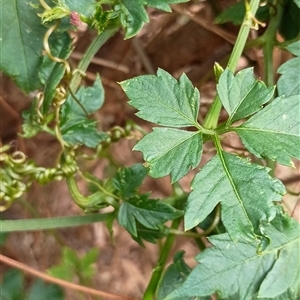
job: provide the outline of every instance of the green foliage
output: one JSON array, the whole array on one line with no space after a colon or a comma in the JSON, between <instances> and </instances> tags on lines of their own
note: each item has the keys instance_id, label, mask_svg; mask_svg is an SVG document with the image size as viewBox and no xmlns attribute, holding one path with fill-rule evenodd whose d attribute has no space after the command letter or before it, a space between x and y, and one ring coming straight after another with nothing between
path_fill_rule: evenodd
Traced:
<instances>
[{"instance_id":1,"label":"green foliage","mask_svg":"<svg viewBox=\"0 0 300 300\"><path fill-rule=\"evenodd\" d=\"M223 105L229 115L227 122L228 125L236 121L245 118L261 109L263 105L271 100L273 96L275 87L266 87L265 83L256 79L253 73L253 68L247 68L237 73L235 77L227 68L220 76L217 87L218 94Z\"/></svg>"},{"instance_id":2,"label":"green foliage","mask_svg":"<svg viewBox=\"0 0 300 300\"><path fill-rule=\"evenodd\" d=\"M148 170L141 164L135 164L128 168L123 168L119 170L113 179L113 184L115 188L120 194L123 199L127 199L137 194L137 190L140 186L148 173Z\"/></svg>"},{"instance_id":3,"label":"green foliage","mask_svg":"<svg viewBox=\"0 0 300 300\"><path fill-rule=\"evenodd\" d=\"M277 86L279 95L284 95L287 97L294 95L299 95L300 93L299 68L300 70L300 41L294 43L289 45L286 49L294 55L297 56L289 60L280 66L277 71L281 75L278 81Z\"/></svg>"},{"instance_id":4,"label":"green foliage","mask_svg":"<svg viewBox=\"0 0 300 300\"><path fill-rule=\"evenodd\" d=\"M76 251L72 249L65 247L63 250L62 259L61 263L48 269L48 273L52 276L69 281L72 281L76 275L79 279L81 284L89 284L92 280L95 274L95 270L94 265L98 259L99 253L99 249L95 248L90 249L83 257L79 257Z\"/></svg>"},{"instance_id":5,"label":"green foliage","mask_svg":"<svg viewBox=\"0 0 300 300\"><path fill-rule=\"evenodd\" d=\"M160 69L157 72L157 76L153 75L146 75L124 81L120 83L124 91L130 100L128 103L138 110L137 116L147 121L156 123L163 126L180 127L197 126L197 120L200 104L199 100L200 98L199 91L191 85L192 84L185 74L182 75L178 81L165 71ZM146 97L148 101L144 101Z\"/></svg>"},{"instance_id":6,"label":"green foliage","mask_svg":"<svg viewBox=\"0 0 300 300\"><path fill-rule=\"evenodd\" d=\"M254 295L260 298L280 299L281 295L291 295L285 299L295 299L300 287L299 276L300 268L299 264L294 265L298 258L300 249L299 230L299 224L288 217L283 215L276 218L273 222L264 224L266 232L272 242L267 249L261 253L257 253L257 241L252 242L241 240L236 243L232 241L228 234L223 234L209 238L210 242L215 246L199 254L196 258L199 264L191 273L182 285L163 299L173 299L177 297L196 296L206 296L217 292L219 299L231 299L252 300Z\"/></svg>"},{"instance_id":7,"label":"green foliage","mask_svg":"<svg viewBox=\"0 0 300 300\"><path fill-rule=\"evenodd\" d=\"M300 159L300 121L298 117L300 109L299 95L295 95L287 98L279 97L273 100L271 104L268 105L255 115L248 120L243 124L233 129L241 138L243 143L247 149L258 157L267 157L284 165L293 166L292 157Z\"/></svg>"},{"instance_id":8,"label":"green foliage","mask_svg":"<svg viewBox=\"0 0 300 300\"><path fill-rule=\"evenodd\" d=\"M222 151L208 162L203 168L195 177L192 183L193 190L188 199L185 215L185 229L187 230L192 228L205 219L215 206L220 202L222 209L222 220L231 238L236 241L242 237L253 239L254 233L261 234L262 229L261 221L271 221L274 217L276 213L271 201L280 201L281 195L286 191L280 181L270 177L267 169L259 165L252 164L248 161L231 154Z\"/></svg>"},{"instance_id":9,"label":"green foliage","mask_svg":"<svg viewBox=\"0 0 300 300\"><path fill-rule=\"evenodd\" d=\"M148 121L156 123L160 125L180 128L192 126L199 130L199 125L197 121L200 103L199 100L200 96L198 90L193 87L186 75L182 75L178 81L165 71L158 69L157 76L151 75L147 75L121 82L121 86L129 98L129 104L138 109L138 116ZM162 177L171 173L172 178L172 182L176 182L185 175L186 175L190 168L195 168L199 163L202 151L202 136L199 131L190 132L185 130L181 130L169 128L155 128L153 132L142 139L134 148L134 150L142 151L147 164L150 168L149 174L154 177ZM147 97L148 101L143 100Z\"/></svg>"},{"instance_id":10,"label":"green foliage","mask_svg":"<svg viewBox=\"0 0 300 300\"><path fill-rule=\"evenodd\" d=\"M177 181L185 175L187 174L191 167L194 168L199 164L202 151L202 135L198 132L193 132L169 128L154 128L153 132L144 137L133 149L143 152L144 159L146 160L147 164L150 168L149 174L154 177L162 177L171 174L172 182L173 183ZM155 145L153 142L155 140Z\"/></svg>"},{"instance_id":11,"label":"green foliage","mask_svg":"<svg viewBox=\"0 0 300 300\"><path fill-rule=\"evenodd\" d=\"M30 289L25 289L24 282L24 277L22 273L18 270L14 269L10 269L4 273L4 276L0 287L1 295L1 299L18 300L22 299L31 300L38 300L42 299L53 300L64 300L64 294L63 290L59 287L53 284L47 284L40 280L36 280L33 284Z\"/></svg>"},{"instance_id":12,"label":"green foliage","mask_svg":"<svg viewBox=\"0 0 300 300\"><path fill-rule=\"evenodd\" d=\"M157 300L161 300L163 299L174 290L177 288L184 282L191 271L191 268L186 264L184 260L184 256L185 252L183 251L178 251L174 256L173 260L173 264L172 264L165 270L164 275L159 285L159 287L157 293ZM182 300L189 300L192 298L190 297L186 298L173 298L173 300L181 299Z\"/></svg>"},{"instance_id":13,"label":"green foliage","mask_svg":"<svg viewBox=\"0 0 300 300\"><path fill-rule=\"evenodd\" d=\"M151 229L157 229L168 220L172 220L181 216L182 216L183 212L176 209L169 205L158 200L150 199L149 200L148 195L141 195L127 200L122 203L118 214L118 218L119 224L127 229L130 234L136 237L138 236L138 234L136 222L138 222L145 227Z\"/></svg>"},{"instance_id":14,"label":"green foliage","mask_svg":"<svg viewBox=\"0 0 300 300\"><path fill-rule=\"evenodd\" d=\"M75 95L76 101L70 93L61 111L61 132L64 140L72 145L81 144L94 148L108 136L104 133L99 133L95 127L96 123L93 121L88 119L88 116L94 112L102 106L104 101L104 89L98 75L93 86L87 88L81 87Z\"/></svg>"}]
</instances>

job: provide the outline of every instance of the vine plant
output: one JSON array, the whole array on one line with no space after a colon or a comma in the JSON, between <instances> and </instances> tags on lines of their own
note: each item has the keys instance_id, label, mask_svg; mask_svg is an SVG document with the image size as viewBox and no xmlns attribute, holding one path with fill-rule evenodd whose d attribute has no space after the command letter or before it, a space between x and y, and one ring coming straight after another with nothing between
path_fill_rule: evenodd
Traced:
<instances>
[{"instance_id":1,"label":"vine plant","mask_svg":"<svg viewBox=\"0 0 300 300\"><path fill-rule=\"evenodd\" d=\"M11 145L0 145L1 176L0 195L2 211L8 209L13 202L24 194L35 181L45 184L54 180L66 180L71 197L87 214L83 216L35 220L1 221L1 229L5 232L56 228L105 221L110 229L114 219L129 232L133 239L142 245L144 240L154 242L160 238L166 237L143 299L208 299L214 294L219 299L298 299L300 295L300 247L299 224L284 212L280 203L285 191L284 185L274 177L275 162L287 166L293 167L293 158L300 159L300 96L299 69L300 53L299 30L292 36L283 29L284 43L279 43L275 38L287 9L292 6L299 16L299 0L267 1L267 28L262 35L247 46L262 46L265 57L265 81L256 78L251 67L235 74L238 61L246 45L250 30L265 24L259 21L260 0L246 1L219 16L219 22L237 19L237 13L243 12L240 30L227 66L224 70L218 63L214 67L217 82L217 95L203 123L199 123L200 94L184 73L178 80L160 68L155 75L143 75L119 83L129 99L129 104L138 110L137 116L158 125L135 145L134 150L142 152L145 163L121 169L113 177L103 181L91 174L82 172L77 162L79 157L87 158L81 152L82 146L95 149L94 158L101 157L102 150L120 139L134 137L138 126L129 122L125 128L115 127L108 132L99 132L90 116L104 104L104 92L99 75L91 87L80 86L81 79L99 48L122 27L127 40L136 35L148 20L145 5L170 12L170 5L188 0L124 0L76 1L68 0L46 1L42 0L29 3L24 1L2 1L1 40L1 70L13 79L25 93L39 90L29 109L23 113L23 138L30 138L43 131L56 137L61 147L57 165L52 168L39 167L22 152L13 150ZM68 31L76 28L82 21L98 31L99 35L91 44L75 70L71 69L68 59L73 49ZM185 264L183 251L174 255L174 262L164 272L164 267L177 234L185 234L195 238L202 251L195 259L200 263L192 270ZM173 197L165 200L149 199L149 194L139 194L138 189L147 174L155 178L170 175L174 190ZM204 142L213 141L216 153L197 174L191 184L191 194L183 193L177 182L200 163ZM222 138L229 132L236 133L248 151L267 164L257 164L222 149ZM279 67L280 76L276 90L273 80L272 52L274 47L285 48L296 57ZM78 189L75 175L80 175L90 186L90 196L84 196ZM213 247L203 249L198 237L210 235L209 240ZM222 107L228 112L228 119L220 125L218 120ZM113 207L113 212L104 214L98 211L107 206ZM177 230L183 217L185 233ZM205 226L212 214L216 217L210 226ZM201 235L195 231L198 226L204 230ZM172 224L169 228L164 223L171 220Z\"/></svg>"}]
</instances>

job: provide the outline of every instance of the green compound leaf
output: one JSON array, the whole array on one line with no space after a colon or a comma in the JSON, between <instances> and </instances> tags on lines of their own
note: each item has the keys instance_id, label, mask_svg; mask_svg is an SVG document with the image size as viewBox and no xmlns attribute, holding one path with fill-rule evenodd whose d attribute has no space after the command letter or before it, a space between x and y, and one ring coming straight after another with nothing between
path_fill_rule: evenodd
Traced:
<instances>
[{"instance_id":1,"label":"green compound leaf","mask_svg":"<svg viewBox=\"0 0 300 300\"><path fill-rule=\"evenodd\" d=\"M251 164L249 161L225 152L222 152L211 159L195 177L192 183L192 191L188 198L185 216L185 230L188 230L196 226L205 219L218 203L221 202L221 208L222 220L229 234L233 240L238 240L240 237L253 239L254 234L262 235L261 221L271 221L276 216L276 211L272 201L280 201L285 191L283 184L278 180L270 177L268 173L269 169L255 164Z\"/></svg>"},{"instance_id":2,"label":"green compound leaf","mask_svg":"<svg viewBox=\"0 0 300 300\"><path fill-rule=\"evenodd\" d=\"M171 206L158 200L148 199L148 195L140 195L123 202L120 207L118 215L118 220L120 225L124 227L130 234L137 237L138 235L137 226L137 222L150 229L157 229L167 221L172 220L181 216L182 216L183 212L174 208Z\"/></svg>"},{"instance_id":3,"label":"green compound leaf","mask_svg":"<svg viewBox=\"0 0 300 300\"><path fill-rule=\"evenodd\" d=\"M294 166L291 157L294 157L300 159L300 121L299 117L300 113L300 95L295 95L287 98L279 97L275 99L263 109L253 116L247 121L241 125L231 129L239 135L246 148L252 153L258 157L267 157L281 164L288 166Z\"/></svg>"},{"instance_id":4,"label":"green compound leaf","mask_svg":"<svg viewBox=\"0 0 300 300\"><path fill-rule=\"evenodd\" d=\"M154 128L153 131L136 144L133 150L141 151L146 162L150 168L149 175L156 178L163 177L171 173L171 180L173 184L187 174L190 169L197 167L200 161L202 152L202 137L201 133L170 128Z\"/></svg>"},{"instance_id":5,"label":"green compound leaf","mask_svg":"<svg viewBox=\"0 0 300 300\"><path fill-rule=\"evenodd\" d=\"M257 242L240 240L236 243L231 240L229 234L223 234L209 238L210 241L214 246L199 254L196 258L200 264L193 270L181 287L174 291L165 298L169 300L187 296L207 296L217 292L219 299L237 299L241 300L264 299L287 299L289 300L296 299L300 289L300 282L299 278L300 268L299 255L300 247L299 224L294 220L286 216L278 215L271 224L264 224L267 236L269 236L271 243L265 252L257 254ZM257 298L252 296L257 294Z\"/></svg>"},{"instance_id":6,"label":"green compound leaf","mask_svg":"<svg viewBox=\"0 0 300 300\"><path fill-rule=\"evenodd\" d=\"M218 94L222 103L229 115L228 124L246 117L258 111L262 108L262 105L270 101L274 93L275 87L268 88L263 82L256 79L253 72L253 68L248 68L238 72L235 77L232 72L227 69L221 74L217 87Z\"/></svg>"},{"instance_id":7,"label":"green compound leaf","mask_svg":"<svg viewBox=\"0 0 300 300\"><path fill-rule=\"evenodd\" d=\"M277 71L281 75L277 83L278 92L279 96L284 95L287 97L294 95L300 95L300 76L299 72L300 68L300 41L294 43L289 45L286 49L297 57L293 58L289 60L285 63L280 66Z\"/></svg>"},{"instance_id":8,"label":"green compound leaf","mask_svg":"<svg viewBox=\"0 0 300 300\"><path fill-rule=\"evenodd\" d=\"M85 144L86 146L94 148L107 137L107 134L98 132L96 128L96 122L88 119L86 113L91 114L101 107L104 101L104 90L98 74L93 86L88 88L82 87L79 90L76 94L76 97L86 111L73 99L72 95L69 95L61 111L62 118L61 121L61 131L63 139L67 142L73 145L80 144Z\"/></svg>"},{"instance_id":9,"label":"green compound leaf","mask_svg":"<svg viewBox=\"0 0 300 300\"><path fill-rule=\"evenodd\" d=\"M146 168L141 164L135 164L128 168L124 168L120 169L113 179L113 184L116 190L120 193L122 197L127 198L129 198L135 195L137 191L137 189L142 183L148 173L148 169Z\"/></svg>"},{"instance_id":10,"label":"green compound leaf","mask_svg":"<svg viewBox=\"0 0 300 300\"><path fill-rule=\"evenodd\" d=\"M169 4L173 4L178 3L188 2L190 0L146 0L148 6L158 8L156 9L165 10L163 11L171 12L171 9Z\"/></svg>"},{"instance_id":11,"label":"green compound leaf","mask_svg":"<svg viewBox=\"0 0 300 300\"><path fill-rule=\"evenodd\" d=\"M124 91L130 100L128 103L140 111L136 115L141 118L150 122L153 122L163 126L178 127L198 126L197 120L200 104L200 97L199 92L192 84L185 74L182 75L178 81L168 73L160 68L157 72L157 76L153 75L146 75L127 80L120 83Z\"/></svg>"},{"instance_id":12,"label":"green compound leaf","mask_svg":"<svg viewBox=\"0 0 300 300\"><path fill-rule=\"evenodd\" d=\"M1 3L0 41L1 56L0 59L0 69L6 74L13 79L20 88L27 93L28 93L41 87L37 71L42 61L43 39L45 33L47 29L45 27L41 26L40 19L37 15L37 11L32 6L30 1L2 0ZM37 5L39 1L31 1Z\"/></svg>"}]
</instances>

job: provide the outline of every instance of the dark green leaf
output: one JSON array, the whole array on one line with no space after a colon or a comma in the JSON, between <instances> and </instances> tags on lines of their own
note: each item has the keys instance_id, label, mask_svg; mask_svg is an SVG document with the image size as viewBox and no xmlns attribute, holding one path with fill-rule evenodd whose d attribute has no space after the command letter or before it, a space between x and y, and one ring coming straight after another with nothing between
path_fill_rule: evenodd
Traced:
<instances>
[{"instance_id":1,"label":"dark green leaf","mask_svg":"<svg viewBox=\"0 0 300 300\"><path fill-rule=\"evenodd\" d=\"M245 4L243 0L232 5L228 8L223 11L215 20L216 23L220 24L228 22L232 22L234 25L238 25L242 24L244 18L246 13Z\"/></svg>"},{"instance_id":2,"label":"dark green leaf","mask_svg":"<svg viewBox=\"0 0 300 300\"><path fill-rule=\"evenodd\" d=\"M47 284L40 280L37 280L32 287L30 291L30 293L27 299L28 300L39 300L43 299L52 300L61 300L65 299L64 294L64 290L60 287L56 285L52 284Z\"/></svg>"},{"instance_id":3,"label":"dark green leaf","mask_svg":"<svg viewBox=\"0 0 300 300\"><path fill-rule=\"evenodd\" d=\"M122 203L118 214L118 220L120 225L126 228L127 231L134 236L138 236L136 221L137 221L147 228L154 229L158 229L160 225L164 224L167 220L172 220L181 216L182 215L182 211L177 210L171 206L157 200L148 199L148 195L141 195L141 196L133 198L129 200Z\"/></svg>"},{"instance_id":4,"label":"dark green leaf","mask_svg":"<svg viewBox=\"0 0 300 300\"><path fill-rule=\"evenodd\" d=\"M300 95L300 79L299 75L300 65L300 41L288 45L287 50L293 54L298 57L290 59L285 63L280 66L277 72L281 75L277 83L278 92L279 96L284 95L287 97L294 95Z\"/></svg>"},{"instance_id":5,"label":"dark green leaf","mask_svg":"<svg viewBox=\"0 0 300 300\"><path fill-rule=\"evenodd\" d=\"M218 203L221 202L221 208L222 220L231 237L235 240L248 237L250 240L254 237L253 232L261 236L261 221L271 221L276 216L276 210L272 203L281 200L281 196L285 191L283 184L278 180L270 177L268 173L269 169L255 164L251 164L249 161L225 152L221 152L208 162L203 168L195 177L192 183L193 190L188 199L185 215L185 229L189 230L205 219Z\"/></svg>"},{"instance_id":6,"label":"dark green leaf","mask_svg":"<svg viewBox=\"0 0 300 300\"><path fill-rule=\"evenodd\" d=\"M165 10L163 11L171 12L171 9L169 4L173 4L178 3L188 2L190 0L146 0L148 6L158 8L156 9Z\"/></svg>"},{"instance_id":7,"label":"dark green leaf","mask_svg":"<svg viewBox=\"0 0 300 300\"><path fill-rule=\"evenodd\" d=\"M141 185L144 179L148 173L148 169L147 169L141 164L135 164L128 168L124 168L120 169L113 179L113 183L116 190L120 193L122 197L127 198L132 197L137 192L137 188Z\"/></svg>"},{"instance_id":8,"label":"dark green leaf","mask_svg":"<svg viewBox=\"0 0 300 300\"><path fill-rule=\"evenodd\" d=\"M23 291L24 278L23 273L16 269L11 269L7 271L6 271L3 277L2 282L0 286L0 290L1 300L7 300L5 299L12 300L19 300L24 298Z\"/></svg>"},{"instance_id":9,"label":"dark green leaf","mask_svg":"<svg viewBox=\"0 0 300 300\"><path fill-rule=\"evenodd\" d=\"M222 103L229 115L228 124L246 117L258 111L262 108L262 105L270 101L273 96L275 87L269 88L263 82L256 79L253 72L253 68L248 68L239 72L234 76L232 72L227 69L221 74L217 87L218 94Z\"/></svg>"},{"instance_id":10,"label":"dark green leaf","mask_svg":"<svg viewBox=\"0 0 300 300\"><path fill-rule=\"evenodd\" d=\"M142 140L137 143L133 150L142 151L145 160L150 168L149 175L155 177L162 177L171 174L172 183L177 181L184 176L185 176L190 169L197 167L200 161L202 152L202 135L198 132L187 131L169 128L154 128L152 132L144 137Z\"/></svg>"},{"instance_id":11,"label":"dark green leaf","mask_svg":"<svg viewBox=\"0 0 300 300\"><path fill-rule=\"evenodd\" d=\"M146 75L124 81L120 83L124 91L130 100L128 103L140 111L136 115L150 122L153 122L163 126L177 127L198 126L197 120L200 103L200 97L199 92L192 84L185 74L182 75L178 81L165 71L160 68L157 72L157 76L153 75Z\"/></svg>"},{"instance_id":12,"label":"dark green leaf","mask_svg":"<svg viewBox=\"0 0 300 300\"><path fill-rule=\"evenodd\" d=\"M144 243L143 239L144 240L151 243L156 244L158 239L164 238L167 234L168 229L166 226L162 225L158 226L159 229L151 229L147 228L139 223L140 222L136 222L137 232L137 236L131 235L132 239L136 241L138 244L144 247L145 247Z\"/></svg>"},{"instance_id":13,"label":"dark green leaf","mask_svg":"<svg viewBox=\"0 0 300 300\"><path fill-rule=\"evenodd\" d=\"M299 117L300 111L300 99L298 94L287 98L279 97L275 99L268 105L243 124L233 129L240 137L246 148L252 153L258 157L267 157L281 164L289 166L294 166L291 157L294 157L300 159L300 121Z\"/></svg>"},{"instance_id":14,"label":"dark green leaf","mask_svg":"<svg viewBox=\"0 0 300 300\"><path fill-rule=\"evenodd\" d=\"M125 29L125 40L134 36L140 31L144 24L145 23L149 21L147 13L144 7L145 3L146 5L146 0L123 0L121 4L121 12L122 10L121 20L122 24Z\"/></svg>"},{"instance_id":15,"label":"dark green leaf","mask_svg":"<svg viewBox=\"0 0 300 300\"><path fill-rule=\"evenodd\" d=\"M39 70L39 77L43 85L45 85L44 95L44 99L42 107L42 112L47 112L50 106L52 101L56 94L56 89L58 85L62 79L65 73L66 68L65 64L52 61L46 54L43 59L43 62ZM60 33L54 33L50 40L49 39L51 53L54 57L58 57L62 59L67 59L71 53L72 47L71 49L72 40L67 32L59 34Z\"/></svg>"},{"instance_id":16,"label":"dark green leaf","mask_svg":"<svg viewBox=\"0 0 300 300\"><path fill-rule=\"evenodd\" d=\"M174 256L173 261L175 262L168 267L164 273L162 278L159 284L157 295L157 300L161 300L165 299L165 297L182 284L191 271L191 269L185 262L183 257L185 253L184 251L178 251ZM191 300L191 297L183 297L185 298L179 297L181 298L174 298L171 300Z\"/></svg>"},{"instance_id":17,"label":"dark green leaf","mask_svg":"<svg viewBox=\"0 0 300 300\"><path fill-rule=\"evenodd\" d=\"M258 299L254 295L258 293L258 297L276 299L289 290L293 291L294 297L285 299L291 300L296 298L295 292L299 291L300 281L299 277L300 269L299 256L300 246L299 225L295 220L280 215L271 223L264 224L265 230L271 241L271 244L265 252L258 254L257 249L258 244L255 240L251 242L240 240L236 243L231 240L228 234L224 234L212 237L208 240L215 246L199 254L196 259L200 264L193 270L184 283L180 287L165 298L170 300L177 297L196 296L207 296L217 292L219 299L230 299L249 300Z\"/></svg>"},{"instance_id":18,"label":"dark green leaf","mask_svg":"<svg viewBox=\"0 0 300 300\"><path fill-rule=\"evenodd\" d=\"M0 59L0 69L6 74L11 77L22 90L28 93L41 87L37 71L42 61L43 39L45 33L47 29L45 27L41 26L40 19L37 15L37 10L33 8L30 1L2 0L1 3L0 41L1 56ZM36 0L32 3L37 4L40 3Z\"/></svg>"},{"instance_id":19,"label":"dark green leaf","mask_svg":"<svg viewBox=\"0 0 300 300\"><path fill-rule=\"evenodd\" d=\"M62 118L61 123L61 132L64 140L73 145L80 144L84 144L89 147L95 148L99 143L107 138L107 134L98 132L96 128L96 122L87 119L87 114L90 114L94 112L102 106L104 101L104 90L102 84L98 75L93 86L88 88L82 87L79 90L76 94L77 99L81 105L79 105L71 95L69 95L61 111Z\"/></svg>"},{"instance_id":20,"label":"dark green leaf","mask_svg":"<svg viewBox=\"0 0 300 300\"><path fill-rule=\"evenodd\" d=\"M299 35L300 29L300 21L299 23L300 15L300 9L294 1L295 0L288 0L284 2L283 14L280 20L279 29L279 33L283 36L285 40L290 40L295 39Z\"/></svg>"}]
</instances>

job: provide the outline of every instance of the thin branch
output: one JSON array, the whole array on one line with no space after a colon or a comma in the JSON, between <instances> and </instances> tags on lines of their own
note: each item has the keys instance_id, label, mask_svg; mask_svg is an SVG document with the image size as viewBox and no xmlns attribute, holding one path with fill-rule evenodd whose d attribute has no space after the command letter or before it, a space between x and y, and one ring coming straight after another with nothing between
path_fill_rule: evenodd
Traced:
<instances>
[{"instance_id":1,"label":"thin branch","mask_svg":"<svg viewBox=\"0 0 300 300\"><path fill-rule=\"evenodd\" d=\"M87 294L98 296L105 297L105 299L124 300L137 300L137 299L125 296L118 295L101 291L86 287L71 283L67 281L56 278L41 272L24 264L9 258L1 254L0 255L0 262L21 270L29 274L42 279L42 280L56 284L66 288L83 292Z\"/></svg>"}]
</instances>

